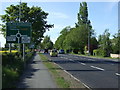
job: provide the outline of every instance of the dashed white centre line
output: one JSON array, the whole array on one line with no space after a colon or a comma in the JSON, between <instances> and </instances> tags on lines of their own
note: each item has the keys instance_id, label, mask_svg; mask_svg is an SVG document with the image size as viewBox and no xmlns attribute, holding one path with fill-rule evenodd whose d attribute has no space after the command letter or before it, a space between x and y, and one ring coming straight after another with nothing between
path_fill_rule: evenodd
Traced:
<instances>
[{"instance_id":1,"label":"dashed white centre line","mask_svg":"<svg viewBox=\"0 0 120 90\"><path fill-rule=\"evenodd\" d=\"M87 65L85 63L81 63L83 65Z\"/></svg>"},{"instance_id":2,"label":"dashed white centre line","mask_svg":"<svg viewBox=\"0 0 120 90\"><path fill-rule=\"evenodd\" d=\"M69 59L70 61L74 61L75 60Z\"/></svg>"},{"instance_id":3,"label":"dashed white centre line","mask_svg":"<svg viewBox=\"0 0 120 90\"><path fill-rule=\"evenodd\" d=\"M98 69L104 71L104 69L97 67L93 66L89 66L96 69Z\"/></svg>"},{"instance_id":4,"label":"dashed white centre line","mask_svg":"<svg viewBox=\"0 0 120 90\"><path fill-rule=\"evenodd\" d=\"M118 76L120 76L120 74L118 73L114 73Z\"/></svg>"}]
</instances>

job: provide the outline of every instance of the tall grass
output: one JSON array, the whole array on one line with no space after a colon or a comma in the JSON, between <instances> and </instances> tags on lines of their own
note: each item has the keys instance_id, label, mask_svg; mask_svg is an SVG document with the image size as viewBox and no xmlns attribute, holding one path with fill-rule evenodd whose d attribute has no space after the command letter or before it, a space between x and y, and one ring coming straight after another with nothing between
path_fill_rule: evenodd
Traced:
<instances>
[{"instance_id":1,"label":"tall grass","mask_svg":"<svg viewBox=\"0 0 120 90\"><path fill-rule=\"evenodd\" d=\"M22 56L20 52L13 53L9 53L5 52L2 54L2 88L15 88L16 87L16 83L18 79L19 81L19 78L22 73L24 69L24 61L22 60ZM34 52L32 52L26 55L26 60L25 61L31 60L29 59L33 56Z\"/></svg>"}]
</instances>

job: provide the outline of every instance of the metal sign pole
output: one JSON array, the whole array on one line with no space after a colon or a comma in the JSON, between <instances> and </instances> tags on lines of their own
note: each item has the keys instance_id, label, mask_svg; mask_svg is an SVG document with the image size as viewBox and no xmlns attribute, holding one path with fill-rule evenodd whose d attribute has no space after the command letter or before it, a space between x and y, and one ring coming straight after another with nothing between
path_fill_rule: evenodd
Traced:
<instances>
[{"instance_id":1,"label":"metal sign pole","mask_svg":"<svg viewBox=\"0 0 120 90\"><path fill-rule=\"evenodd\" d=\"M25 44L23 44L23 56L24 64L24 68L26 66L25 57Z\"/></svg>"},{"instance_id":2,"label":"metal sign pole","mask_svg":"<svg viewBox=\"0 0 120 90\"><path fill-rule=\"evenodd\" d=\"M23 42L23 55L24 67L26 66L25 59L25 46ZM19 8L19 23L21 20L21 5ZM18 42L20 42L20 38L18 38ZM21 0L20 1L20 6L21 4Z\"/></svg>"}]
</instances>

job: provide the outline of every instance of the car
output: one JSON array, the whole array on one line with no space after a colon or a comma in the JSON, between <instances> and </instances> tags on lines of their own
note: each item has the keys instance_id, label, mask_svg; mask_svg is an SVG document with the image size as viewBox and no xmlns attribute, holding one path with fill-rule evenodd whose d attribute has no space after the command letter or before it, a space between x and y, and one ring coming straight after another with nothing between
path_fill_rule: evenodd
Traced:
<instances>
[{"instance_id":1,"label":"car","mask_svg":"<svg viewBox=\"0 0 120 90\"><path fill-rule=\"evenodd\" d=\"M60 49L58 53L61 54L65 54L65 51L62 49Z\"/></svg>"},{"instance_id":2,"label":"car","mask_svg":"<svg viewBox=\"0 0 120 90\"><path fill-rule=\"evenodd\" d=\"M56 49L54 49L50 51L50 56L52 57L53 56L57 57L58 55L58 53Z\"/></svg>"},{"instance_id":3,"label":"car","mask_svg":"<svg viewBox=\"0 0 120 90\"><path fill-rule=\"evenodd\" d=\"M48 49L44 49L44 53L48 53Z\"/></svg>"}]
</instances>

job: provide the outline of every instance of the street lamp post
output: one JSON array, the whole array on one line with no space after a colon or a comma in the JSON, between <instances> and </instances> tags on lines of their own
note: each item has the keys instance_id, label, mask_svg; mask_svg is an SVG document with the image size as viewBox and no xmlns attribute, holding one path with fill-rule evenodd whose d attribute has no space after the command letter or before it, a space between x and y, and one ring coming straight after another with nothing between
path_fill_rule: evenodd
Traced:
<instances>
[{"instance_id":1,"label":"street lamp post","mask_svg":"<svg viewBox=\"0 0 120 90\"><path fill-rule=\"evenodd\" d=\"M87 24L89 24L89 22L86 23L86 27L88 30L88 55L90 55L90 32L88 26L87 28Z\"/></svg>"},{"instance_id":2,"label":"street lamp post","mask_svg":"<svg viewBox=\"0 0 120 90\"><path fill-rule=\"evenodd\" d=\"M90 55L90 31L88 29L88 55Z\"/></svg>"}]
</instances>

